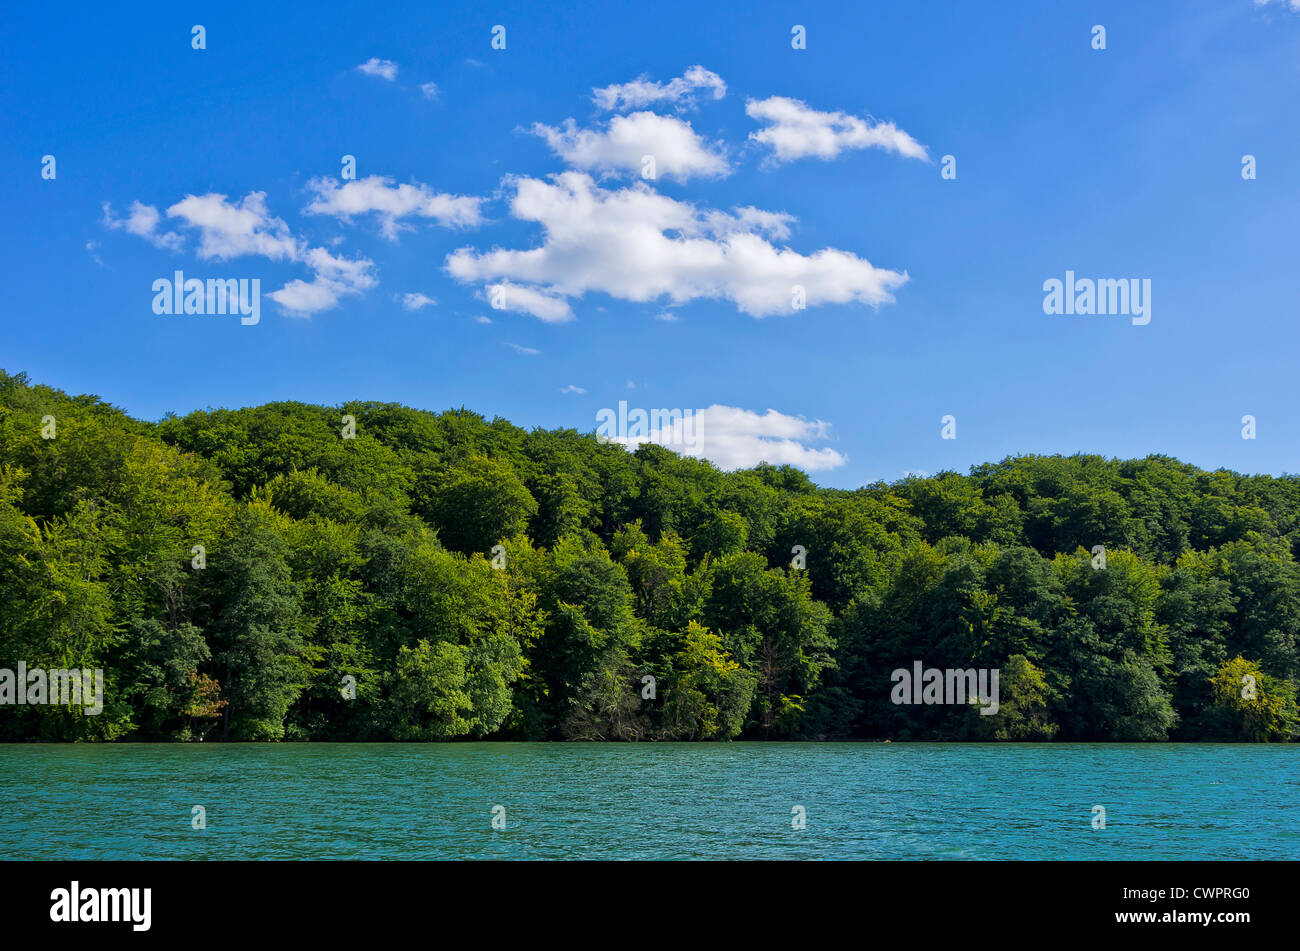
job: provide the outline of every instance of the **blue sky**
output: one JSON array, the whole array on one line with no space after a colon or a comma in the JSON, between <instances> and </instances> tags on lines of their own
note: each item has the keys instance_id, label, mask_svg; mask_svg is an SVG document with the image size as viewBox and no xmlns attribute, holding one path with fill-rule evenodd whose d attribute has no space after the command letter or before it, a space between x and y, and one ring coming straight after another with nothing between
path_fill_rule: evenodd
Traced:
<instances>
[{"instance_id":1,"label":"blue sky","mask_svg":"<svg viewBox=\"0 0 1300 951\"><path fill-rule=\"evenodd\" d=\"M461 405L526 426L593 428L602 407L709 408L702 450L727 466L768 458L804 465L819 484L849 487L1033 452L1166 453L1206 467L1277 473L1300 470L1300 410L1293 395L1300 300L1300 12L1287 0L1190 0L1068 3L374 5L327 3L138 7L130 14L90 5L9 10L3 38L5 306L0 366L73 392L93 392L141 417L287 399L326 403L369 398L435 409ZM260 279L262 321L153 313L153 282L180 269L189 277ZM1044 314L1044 281L1078 277L1151 280L1150 320ZM1242 415L1257 417L1258 438L1241 439ZM645 179L639 154L657 155L656 178ZM343 155L356 156L356 181L341 178ZM792 283L805 284L807 308L792 307ZM1255 155L1257 178L1242 179L1242 156ZM205 27L206 50L191 48L192 25ZM492 308L491 288L506 285L506 308ZM793 25L805 26L806 49L791 48ZM946 414L956 418L956 439L940 438ZM506 49L492 49L493 26L505 26ZM956 158L956 179L943 179L943 156ZM1106 27L1106 49L1092 48L1096 24ZM55 156L55 178L42 178L43 156ZM409 310L408 293L437 302Z\"/></svg>"}]
</instances>

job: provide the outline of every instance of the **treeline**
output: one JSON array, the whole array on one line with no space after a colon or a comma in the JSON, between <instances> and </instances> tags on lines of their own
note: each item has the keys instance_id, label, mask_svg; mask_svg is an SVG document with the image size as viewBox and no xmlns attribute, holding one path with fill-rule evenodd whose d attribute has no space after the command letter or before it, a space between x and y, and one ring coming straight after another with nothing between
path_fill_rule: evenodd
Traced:
<instances>
[{"instance_id":1,"label":"treeline","mask_svg":"<svg viewBox=\"0 0 1300 951\"><path fill-rule=\"evenodd\" d=\"M1028 457L848 491L817 488L800 470L764 465L731 474L649 444L633 453L572 430L529 431L461 409L437 414L388 403L276 404L139 422L92 396L71 396L0 371L0 668L103 668L107 687L100 716L61 706L0 706L0 739L291 740L860 738L1291 741L1298 731L1300 479L1204 471L1169 458ZM1000 668L1000 711L983 717L972 707L893 704L890 672L918 661L931 668Z\"/></svg>"}]
</instances>

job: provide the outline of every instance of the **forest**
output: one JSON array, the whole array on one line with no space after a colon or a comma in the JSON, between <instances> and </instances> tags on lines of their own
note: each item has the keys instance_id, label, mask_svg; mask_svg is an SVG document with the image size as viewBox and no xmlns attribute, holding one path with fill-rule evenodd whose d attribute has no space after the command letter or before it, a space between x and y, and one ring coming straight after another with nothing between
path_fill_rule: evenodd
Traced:
<instances>
[{"instance_id":1,"label":"forest","mask_svg":"<svg viewBox=\"0 0 1300 951\"><path fill-rule=\"evenodd\" d=\"M1294 741L1300 726L1295 693L1300 679L1300 478L1206 471L1162 455L1124 461L1095 455L1026 456L846 491L819 487L798 469L765 465L731 473L651 444L632 451L574 430L528 430L460 408L437 413L377 401L320 406L289 402L140 421L94 396L68 394L0 370L0 668L103 669L103 712L91 717L74 705L0 706L0 741L293 741L850 739L1012 741ZM891 670L925 667L1000 669L999 712L981 717L974 704L902 705L891 701Z\"/></svg>"}]
</instances>

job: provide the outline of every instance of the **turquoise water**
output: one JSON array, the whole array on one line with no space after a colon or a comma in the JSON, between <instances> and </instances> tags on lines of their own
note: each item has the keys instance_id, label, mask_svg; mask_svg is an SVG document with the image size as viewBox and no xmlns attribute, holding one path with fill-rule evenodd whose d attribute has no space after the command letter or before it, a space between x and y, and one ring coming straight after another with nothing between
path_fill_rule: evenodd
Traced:
<instances>
[{"instance_id":1,"label":"turquoise water","mask_svg":"<svg viewBox=\"0 0 1300 951\"><path fill-rule=\"evenodd\" d=\"M739 743L727 744L472 744L97 745L0 747L0 855L23 859L551 859L1300 859L1300 749L1293 746L1056 744L1052 745ZM207 829L191 829L192 805L206 808ZM1092 828L1094 804L1106 807L1106 829ZM505 830L492 829L492 807L505 806ZM806 829L791 828L794 806L805 807Z\"/></svg>"}]
</instances>

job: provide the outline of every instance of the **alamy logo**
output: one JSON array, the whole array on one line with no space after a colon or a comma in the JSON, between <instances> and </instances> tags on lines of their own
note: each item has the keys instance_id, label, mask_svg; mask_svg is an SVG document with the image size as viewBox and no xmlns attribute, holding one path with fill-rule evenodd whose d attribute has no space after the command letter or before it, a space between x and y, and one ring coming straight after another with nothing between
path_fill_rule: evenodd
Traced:
<instances>
[{"instance_id":1,"label":"alamy logo","mask_svg":"<svg viewBox=\"0 0 1300 951\"><path fill-rule=\"evenodd\" d=\"M134 931L143 932L151 928L151 888L81 888L79 882L74 880L69 888L56 888L51 893L50 919L54 922L131 922Z\"/></svg>"},{"instance_id":2,"label":"alamy logo","mask_svg":"<svg viewBox=\"0 0 1300 951\"><path fill-rule=\"evenodd\" d=\"M99 715L103 709L103 669L28 669L25 662L18 662L17 671L0 667L0 705L81 705L84 715Z\"/></svg>"},{"instance_id":3,"label":"alamy logo","mask_svg":"<svg viewBox=\"0 0 1300 951\"><path fill-rule=\"evenodd\" d=\"M894 670L891 675L894 686L890 694L893 704L958 705L964 706L973 701L979 705L981 716L995 715L999 709L999 687L1000 669L951 669L923 668L922 661L914 661L912 670L901 668Z\"/></svg>"},{"instance_id":4,"label":"alamy logo","mask_svg":"<svg viewBox=\"0 0 1300 951\"><path fill-rule=\"evenodd\" d=\"M596 437L600 443L619 442L629 447L649 442L680 450L699 449L702 437L702 410L682 409L646 409L636 408L629 411L627 401L620 401L617 412L611 408L603 408L596 413L597 424Z\"/></svg>"},{"instance_id":5,"label":"alamy logo","mask_svg":"<svg viewBox=\"0 0 1300 951\"><path fill-rule=\"evenodd\" d=\"M152 306L156 315L241 315L241 325L256 325L260 320L260 279L185 279L182 271L175 271L173 279L161 278L153 282L152 289L155 293Z\"/></svg>"},{"instance_id":6,"label":"alamy logo","mask_svg":"<svg viewBox=\"0 0 1300 951\"><path fill-rule=\"evenodd\" d=\"M1086 278L1076 279L1074 270L1067 270L1064 282L1053 277L1043 283L1042 288L1046 295L1043 302L1043 313L1050 315L1112 316L1132 316L1132 325L1147 325L1151 318L1151 279L1128 279Z\"/></svg>"}]
</instances>

